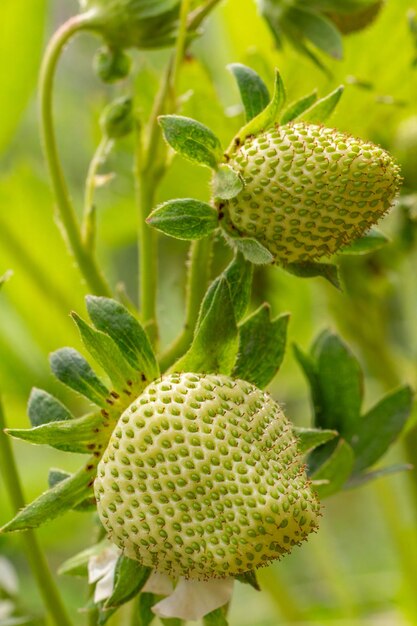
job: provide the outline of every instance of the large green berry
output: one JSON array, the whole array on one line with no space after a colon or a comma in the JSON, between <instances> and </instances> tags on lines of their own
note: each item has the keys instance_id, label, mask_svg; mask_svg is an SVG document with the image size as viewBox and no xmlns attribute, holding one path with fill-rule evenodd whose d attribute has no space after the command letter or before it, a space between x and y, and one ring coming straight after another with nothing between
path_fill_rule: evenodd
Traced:
<instances>
[{"instance_id":1,"label":"large green berry","mask_svg":"<svg viewBox=\"0 0 417 626\"><path fill-rule=\"evenodd\" d=\"M337 27L342 34L349 34L363 30L372 24L378 15L384 4L384 0L378 0L364 7L351 13L338 13L332 12L327 14L327 16Z\"/></svg>"},{"instance_id":2,"label":"large green berry","mask_svg":"<svg viewBox=\"0 0 417 626\"><path fill-rule=\"evenodd\" d=\"M99 466L95 486L99 514L111 540L119 546L127 556L171 575L197 579L232 576L266 564L288 552L316 528L320 507L306 477L292 429L277 403L270 396L249 383L220 375L187 374L169 375L149 385L142 394L122 415Z\"/></svg>"},{"instance_id":3,"label":"large green berry","mask_svg":"<svg viewBox=\"0 0 417 626\"><path fill-rule=\"evenodd\" d=\"M177 29L180 0L129 0L80 0L82 9L91 15L90 24L91 28L100 32L111 47L117 49L121 49L134 47L143 49L156 48L172 45L175 41Z\"/></svg>"},{"instance_id":4,"label":"large green berry","mask_svg":"<svg viewBox=\"0 0 417 626\"><path fill-rule=\"evenodd\" d=\"M400 183L399 169L388 153L380 148L333 129L311 124L297 123L276 128L246 140L230 161L230 165L240 176L244 183L244 189L231 201L217 203L225 230L233 237L248 237L256 239L272 253L276 262L284 265L293 262L313 261L323 256L331 255L356 238L362 235L390 209Z\"/></svg>"}]
</instances>

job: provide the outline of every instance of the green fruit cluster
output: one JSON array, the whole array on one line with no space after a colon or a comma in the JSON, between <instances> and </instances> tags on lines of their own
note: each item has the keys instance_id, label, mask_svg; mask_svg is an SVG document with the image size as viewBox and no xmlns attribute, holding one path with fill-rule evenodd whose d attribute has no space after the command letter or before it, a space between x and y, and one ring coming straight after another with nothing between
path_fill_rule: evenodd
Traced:
<instances>
[{"instance_id":1,"label":"green fruit cluster","mask_svg":"<svg viewBox=\"0 0 417 626\"><path fill-rule=\"evenodd\" d=\"M222 375L186 374L169 375L149 385L143 393L122 415L99 466L95 486L99 514L111 540L123 550L125 555L161 572L196 579L219 578L237 575L266 564L290 551L316 529L320 507L306 477L294 434L279 406L269 395L249 383Z\"/></svg>"},{"instance_id":2,"label":"green fruit cluster","mask_svg":"<svg viewBox=\"0 0 417 626\"><path fill-rule=\"evenodd\" d=\"M217 202L223 228L233 237L249 237L257 240L271 252L276 262L283 265L296 262L314 261L324 256L329 256L362 235L390 209L400 184L399 169L389 154L379 147L333 129L305 123L297 123L278 127L246 140L228 163L244 181L244 188L233 200Z\"/></svg>"}]
</instances>

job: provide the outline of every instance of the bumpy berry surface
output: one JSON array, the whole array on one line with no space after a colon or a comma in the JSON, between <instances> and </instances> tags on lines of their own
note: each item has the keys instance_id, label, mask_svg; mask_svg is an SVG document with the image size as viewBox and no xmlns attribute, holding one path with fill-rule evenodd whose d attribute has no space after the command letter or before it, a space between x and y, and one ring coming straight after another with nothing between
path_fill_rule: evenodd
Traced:
<instances>
[{"instance_id":1,"label":"bumpy berry surface","mask_svg":"<svg viewBox=\"0 0 417 626\"><path fill-rule=\"evenodd\" d=\"M99 515L111 539L130 557L161 572L198 579L231 576L262 566L288 552L316 528L320 507L306 477L291 427L277 403L268 395L249 383L220 375L188 374L171 374L148 386L141 396L122 415L99 466L95 486Z\"/></svg>"},{"instance_id":2,"label":"bumpy berry surface","mask_svg":"<svg viewBox=\"0 0 417 626\"><path fill-rule=\"evenodd\" d=\"M298 123L276 128L246 141L229 163L241 176L245 184L244 189L232 200L219 204L219 208L224 214L223 225L231 235L255 238L273 254L277 263L283 264L315 260L323 256L328 256L364 233L388 211L397 192L400 180L399 170L388 153L376 146L332 129L310 124Z\"/></svg>"}]
</instances>

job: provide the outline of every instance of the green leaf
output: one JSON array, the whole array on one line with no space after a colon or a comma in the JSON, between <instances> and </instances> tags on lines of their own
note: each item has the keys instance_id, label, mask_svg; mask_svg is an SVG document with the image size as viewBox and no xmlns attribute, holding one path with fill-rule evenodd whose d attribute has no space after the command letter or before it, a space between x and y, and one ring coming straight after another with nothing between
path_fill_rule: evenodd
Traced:
<instances>
[{"instance_id":1,"label":"green leaf","mask_svg":"<svg viewBox=\"0 0 417 626\"><path fill-rule=\"evenodd\" d=\"M46 423L31 429L8 429L7 433L13 437L30 442L34 444L46 444L61 450L82 453L86 453L94 451L100 441L100 432L103 428L103 416L99 413L94 413L76 419Z\"/></svg>"},{"instance_id":2,"label":"green leaf","mask_svg":"<svg viewBox=\"0 0 417 626\"><path fill-rule=\"evenodd\" d=\"M412 406L413 393L410 387L404 386L386 396L379 402L362 418L351 439L351 444L356 457L354 471L358 473L371 466L384 454L392 443L396 440L403 428L411 412Z\"/></svg>"},{"instance_id":3,"label":"green leaf","mask_svg":"<svg viewBox=\"0 0 417 626\"><path fill-rule=\"evenodd\" d=\"M321 414L323 402L321 396L321 389L317 369L317 365L315 361L310 355L305 353L296 345L293 345L293 349L295 357L303 372L309 384L311 397L315 419L315 423L319 423L321 420Z\"/></svg>"},{"instance_id":4,"label":"green leaf","mask_svg":"<svg viewBox=\"0 0 417 626\"><path fill-rule=\"evenodd\" d=\"M352 473L354 461L354 454L352 449L348 443L341 438L333 453L323 464L319 469L312 474L311 479L315 481L328 481L327 484L319 485L315 486L315 490L318 494L320 498L324 498L334 494L342 489Z\"/></svg>"},{"instance_id":5,"label":"green leaf","mask_svg":"<svg viewBox=\"0 0 417 626\"><path fill-rule=\"evenodd\" d=\"M232 240L233 244L243 255L247 260L256 265L270 264L274 262L274 257L271 252L255 239L249 238L237 238Z\"/></svg>"},{"instance_id":6,"label":"green leaf","mask_svg":"<svg viewBox=\"0 0 417 626\"><path fill-rule=\"evenodd\" d=\"M270 308L268 304L264 304L239 327L239 348L237 360L233 372L234 376L252 383L260 388L266 387L275 376L282 362L285 352L289 315L285 314L271 321L270 316Z\"/></svg>"},{"instance_id":7,"label":"green leaf","mask_svg":"<svg viewBox=\"0 0 417 626\"><path fill-rule=\"evenodd\" d=\"M305 428L294 427L293 430L298 439L298 447L301 453L305 454L338 436L338 432L333 430L328 430Z\"/></svg>"},{"instance_id":8,"label":"green leaf","mask_svg":"<svg viewBox=\"0 0 417 626\"><path fill-rule=\"evenodd\" d=\"M122 555L119 558L116 565L113 591L111 596L107 600L104 605L105 609L110 608L116 608L129 601L139 593L146 583L151 573L151 568L143 566L137 561Z\"/></svg>"},{"instance_id":9,"label":"green leaf","mask_svg":"<svg viewBox=\"0 0 417 626\"><path fill-rule=\"evenodd\" d=\"M304 112L299 118L301 120L313 124L319 124L323 123L328 119L335 109L344 91L344 86L342 85L320 100Z\"/></svg>"},{"instance_id":10,"label":"green leaf","mask_svg":"<svg viewBox=\"0 0 417 626\"><path fill-rule=\"evenodd\" d=\"M360 487L368 483L381 478L398 473L409 471L413 470L414 466L409 464L395 464L395 465L384 467L373 471L362 473L357 474L353 474L343 488L348 489Z\"/></svg>"},{"instance_id":11,"label":"green leaf","mask_svg":"<svg viewBox=\"0 0 417 626\"><path fill-rule=\"evenodd\" d=\"M152 608L158 601L157 596L151 593L141 593L138 597L137 609L134 614L134 621L132 622L132 626L149 626L153 622L155 618L155 614L153 613Z\"/></svg>"},{"instance_id":12,"label":"green leaf","mask_svg":"<svg viewBox=\"0 0 417 626\"><path fill-rule=\"evenodd\" d=\"M96 556L102 552L108 544L107 540L104 540L99 543L95 544L70 558L63 563L61 565L58 570L58 574L84 577L88 577L88 563L91 557Z\"/></svg>"},{"instance_id":13,"label":"green leaf","mask_svg":"<svg viewBox=\"0 0 417 626\"><path fill-rule=\"evenodd\" d=\"M279 71L275 69L275 80L274 91L272 99L266 108L258 115L247 123L237 134L227 152L231 152L240 146L248 136L255 135L255 136L273 126L278 120L282 109L285 103L286 97L285 88Z\"/></svg>"},{"instance_id":14,"label":"green leaf","mask_svg":"<svg viewBox=\"0 0 417 626\"><path fill-rule=\"evenodd\" d=\"M211 168L216 169L218 164L223 159L223 151L219 140L215 134L208 128L199 122L190 118L174 115L159 116L158 120L162 128L165 139L170 146L179 154L191 161Z\"/></svg>"},{"instance_id":15,"label":"green leaf","mask_svg":"<svg viewBox=\"0 0 417 626\"><path fill-rule=\"evenodd\" d=\"M149 225L169 236L185 240L194 240L203 238L216 230L219 226L219 218L218 213L215 208L204 202L192 199L176 199L164 203L156 208L146 220Z\"/></svg>"},{"instance_id":16,"label":"green leaf","mask_svg":"<svg viewBox=\"0 0 417 626\"><path fill-rule=\"evenodd\" d=\"M47 392L37 388L33 388L31 391L28 402L27 412L32 426L35 427L52 422L59 422L72 419L73 417L69 410L58 400Z\"/></svg>"},{"instance_id":17,"label":"green leaf","mask_svg":"<svg viewBox=\"0 0 417 626\"><path fill-rule=\"evenodd\" d=\"M228 200L233 198L239 194L245 186L242 179L229 165L220 165L213 178L213 196L218 199Z\"/></svg>"},{"instance_id":18,"label":"green leaf","mask_svg":"<svg viewBox=\"0 0 417 626\"><path fill-rule=\"evenodd\" d=\"M340 290L341 288L337 265L327 263L305 262L301 262L299 263L291 263L284 266L283 269L296 276L302 278L322 277L329 282L335 287Z\"/></svg>"},{"instance_id":19,"label":"green leaf","mask_svg":"<svg viewBox=\"0 0 417 626\"><path fill-rule=\"evenodd\" d=\"M87 308L91 320L97 329L109 335L118 346L124 357L134 369L143 375L143 382L155 380L160 374L156 358L146 332L132 314L123 306L114 300L104 297L86 296Z\"/></svg>"},{"instance_id":20,"label":"green leaf","mask_svg":"<svg viewBox=\"0 0 417 626\"><path fill-rule=\"evenodd\" d=\"M253 571L248 571L243 574L239 575L236 575L235 578L240 582L244 584L248 584L253 588L258 591L262 591L261 590L259 583L257 579L256 570L251 570Z\"/></svg>"},{"instance_id":21,"label":"green leaf","mask_svg":"<svg viewBox=\"0 0 417 626\"><path fill-rule=\"evenodd\" d=\"M77 326L84 345L96 362L101 365L116 389L121 392L126 390L128 380L137 382L138 374L130 365L123 355L119 348L110 336L90 326L74 312L71 315Z\"/></svg>"},{"instance_id":22,"label":"green leaf","mask_svg":"<svg viewBox=\"0 0 417 626\"><path fill-rule=\"evenodd\" d=\"M172 367L171 371L177 371L181 372L188 371L192 372L230 374L235 362L239 341L234 309L229 286L226 279L222 278L218 284L207 311L201 319L189 351Z\"/></svg>"},{"instance_id":23,"label":"green leaf","mask_svg":"<svg viewBox=\"0 0 417 626\"><path fill-rule=\"evenodd\" d=\"M219 608L203 617L203 626L228 626L228 622L226 618L225 612L223 608Z\"/></svg>"},{"instance_id":24,"label":"green leaf","mask_svg":"<svg viewBox=\"0 0 417 626\"><path fill-rule=\"evenodd\" d=\"M67 347L58 350L50 355L50 362L52 371L57 378L66 385L99 406L106 406L106 400L109 395L109 391L100 380L94 372L86 360L76 350Z\"/></svg>"},{"instance_id":25,"label":"green leaf","mask_svg":"<svg viewBox=\"0 0 417 626\"><path fill-rule=\"evenodd\" d=\"M353 241L350 245L343 248L339 253L346 255L363 255L378 250L388 243L389 239L379 231L375 229L371 229L367 234L360 238Z\"/></svg>"},{"instance_id":26,"label":"green leaf","mask_svg":"<svg viewBox=\"0 0 417 626\"><path fill-rule=\"evenodd\" d=\"M82 467L77 473L60 482L53 488L45 492L34 501L23 509L9 522L0 530L0 532L13 532L37 527L57 517L72 508L91 494L91 487L93 482L96 469L96 464L90 463L86 467Z\"/></svg>"},{"instance_id":27,"label":"green leaf","mask_svg":"<svg viewBox=\"0 0 417 626\"><path fill-rule=\"evenodd\" d=\"M321 405L321 412L316 418L316 426L325 429L333 429L338 431L343 437L348 438L356 431L360 418L360 414L363 397L363 373L359 363L347 345L335 334L325 330L315 343L312 355L317 364L317 373L320 387Z\"/></svg>"},{"instance_id":28,"label":"green leaf","mask_svg":"<svg viewBox=\"0 0 417 626\"><path fill-rule=\"evenodd\" d=\"M250 302L251 294L253 271L253 266L244 258L242 254L237 253L231 262L221 275L214 280L208 289L201 306L197 328L199 327L200 323L204 318L210 307L219 284L222 279L226 280L228 284L235 315L236 322L240 321L246 313Z\"/></svg>"},{"instance_id":29,"label":"green leaf","mask_svg":"<svg viewBox=\"0 0 417 626\"><path fill-rule=\"evenodd\" d=\"M318 48L330 56L338 60L343 59L343 43L341 35L333 23L323 15L304 8L295 7L288 10L286 18L292 22L301 34Z\"/></svg>"},{"instance_id":30,"label":"green leaf","mask_svg":"<svg viewBox=\"0 0 417 626\"><path fill-rule=\"evenodd\" d=\"M232 73L237 83L244 108L246 117L246 121L250 121L262 112L267 106L270 100L270 96L267 87L259 75L252 69L239 63L234 63L227 66Z\"/></svg>"},{"instance_id":31,"label":"green leaf","mask_svg":"<svg viewBox=\"0 0 417 626\"><path fill-rule=\"evenodd\" d=\"M280 125L284 125L296 119L303 113L313 105L317 100L317 91L315 90L310 94L298 100L290 105L283 114L280 121Z\"/></svg>"}]
</instances>

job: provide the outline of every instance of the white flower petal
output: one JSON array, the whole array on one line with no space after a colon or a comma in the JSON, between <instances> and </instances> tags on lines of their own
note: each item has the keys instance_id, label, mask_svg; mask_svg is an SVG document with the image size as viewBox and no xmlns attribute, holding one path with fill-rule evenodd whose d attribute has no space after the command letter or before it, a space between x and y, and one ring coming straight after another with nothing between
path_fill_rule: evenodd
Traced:
<instances>
[{"instance_id":1,"label":"white flower petal","mask_svg":"<svg viewBox=\"0 0 417 626\"><path fill-rule=\"evenodd\" d=\"M0 588L7 592L7 594L12 595L16 595L18 592L18 580L16 572L13 566L9 560L3 557L0 557Z\"/></svg>"},{"instance_id":2,"label":"white flower petal","mask_svg":"<svg viewBox=\"0 0 417 626\"><path fill-rule=\"evenodd\" d=\"M9 617L10 617L13 612L14 608L14 603L8 600L4 600L6 601L0 601L0 620L4 620Z\"/></svg>"},{"instance_id":3,"label":"white flower petal","mask_svg":"<svg viewBox=\"0 0 417 626\"><path fill-rule=\"evenodd\" d=\"M98 581L95 588L94 597L94 601L96 604L101 601L105 600L111 596L113 592L115 571L115 566L114 568L109 569L105 575Z\"/></svg>"},{"instance_id":4,"label":"white flower petal","mask_svg":"<svg viewBox=\"0 0 417 626\"><path fill-rule=\"evenodd\" d=\"M101 553L90 558L88 564L88 582L91 584L96 582L101 578L107 575L109 571L114 570L118 559L121 553L119 549L114 546L112 546L104 549Z\"/></svg>"},{"instance_id":5,"label":"white flower petal","mask_svg":"<svg viewBox=\"0 0 417 626\"><path fill-rule=\"evenodd\" d=\"M157 572L153 572L150 576L143 589L142 590L143 592L152 593L156 595L161 595L166 596L170 595L173 591L174 587L172 581L167 574Z\"/></svg>"},{"instance_id":6,"label":"white flower petal","mask_svg":"<svg viewBox=\"0 0 417 626\"><path fill-rule=\"evenodd\" d=\"M196 581L181 579L175 589L174 593L157 604L151 609L157 616L165 618L177 618L187 620L199 620L205 615L226 604L230 601L233 590L234 579L230 578L228 579L218 579L206 581Z\"/></svg>"}]
</instances>

